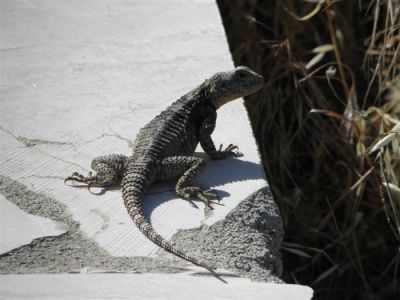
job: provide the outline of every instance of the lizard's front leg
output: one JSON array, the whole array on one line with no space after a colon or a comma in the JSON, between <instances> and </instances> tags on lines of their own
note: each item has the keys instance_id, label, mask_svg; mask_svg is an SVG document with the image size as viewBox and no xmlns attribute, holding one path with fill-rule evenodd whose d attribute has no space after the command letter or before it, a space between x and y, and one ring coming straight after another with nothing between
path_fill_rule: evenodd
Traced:
<instances>
[{"instance_id":1,"label":"lizard's front leg","mask_svg":"<svg viewBox=\"0 0 400 300\"><path fill-rule=\"evenodd\" d=\"M205 166L205 160L196 157L188 156L176 156L174 157L167 157L158 163L158 180L166 180L179 177L176 186L176 191L179 196L185 200L189 200L193 198L203 202L212 209L211 204L215 204L220 201L216 192L212 190L205 190L198 186L194 185L193 181L197 175Z\"/></svg>"},{"instance_id":2,"label":"lizard's front leg","mask_svg":"<svg viewBox=\"0 0 400 300\"><path fill-rule=\"evenodd\" d=\"M65 179L64 182L71 181L78 182L82 183L90 189L90 187L102 187L111 186L117 184L122 177L125 171L128 160L127 156L119 154L113 154L109 155L101 156L94 158L91 164L91 168L97 173L94 176L91 171L87 176L84 176L76 172L75 172L70 176Z\"/></svg>"},{"instance_id":3,"label":"lizard's front leg","mask_svg":"<svg viewBox=\"0 0 400 300\"><path fill-rule=\"evenodd\" d=\"M202 124L200 129L199 136L200 143L203 149L211 159L216 160L222 159L231 156L239 156L242 154L238 150L238 146L230 144L224 149L222 149L222 143L219 149L217 150L213 141L211 135L215 128L216 118L216 112L213 113L210 113L209 117L204 120Z\"/></svg>"}]
</instances>

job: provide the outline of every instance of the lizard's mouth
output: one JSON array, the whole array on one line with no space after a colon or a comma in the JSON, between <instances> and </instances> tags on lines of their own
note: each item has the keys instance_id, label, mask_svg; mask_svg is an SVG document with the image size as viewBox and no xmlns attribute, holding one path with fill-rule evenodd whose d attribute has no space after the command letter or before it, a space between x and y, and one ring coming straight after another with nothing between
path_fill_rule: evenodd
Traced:
<instances>
[{"instance_id":1,"label":"lizard's mouth","mask_svg":"<svg viewBox=\"0 0 400 300\"><path fill-rule=\"evenodd\" d=\"M264 78L262 78L258 81L253 83L255 84L245 92L243 92L233 93L224 97L221 97L217 102L217 108L218 108L227 103L236 99L247 96L253 94L263 88L265 84Z\"/></svg>"},{"instance_id":2,"label":"lizard's mouth","mask_svg":"<svg viewBox=\"0 0 400 300\"><path fill-rule=\"evenodd\" d=\"M256 79L258 80L255 80L253 85L252 88L251 87L245 95L242 96L247 96L252 94L258 91L264 87L265 85L265 81L263 77L262 76L258 76L260 77Z\"/></svg>"}]
</instances>

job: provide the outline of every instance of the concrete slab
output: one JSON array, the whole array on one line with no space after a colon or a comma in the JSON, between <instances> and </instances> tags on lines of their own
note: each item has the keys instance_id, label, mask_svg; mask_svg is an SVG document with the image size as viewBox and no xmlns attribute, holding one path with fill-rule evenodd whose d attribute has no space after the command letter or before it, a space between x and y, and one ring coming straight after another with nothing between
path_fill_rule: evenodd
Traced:
<instances>
[{"instance_id":1,"label":"concrete slab","mask_svg":"<svg viewBox=\"0 0 400 300\"><path fill-rule=\"evenodd\" d=\"M8 0L2 2L1 19L1 89L2 109L0 113L1 137L1 153L0 174L19 181L35 191L46 194L66 205L83 232L111 254L117 256L154 256L158 248L141 234L132 223L123 206L119 189L110 190L101 196L92 195L85 189L75 189L64 185L61 180L75 171L85 173L89 171L91 160L96 156L109 153L130 153L129 144L143 125L172 102L216 72L233 68L216 4L212 1L115 1L111 4L107 1L87 0L78 2L69 0L60 2L41 0L33 2ZM221 109L214 138L217 143L236 143L244 154L243 158L210 163L199 179L200 184L220 190L224 205L205 216L204 207L201 203L196 208L187 202L177 199L171 184L162 184L154 187L144 200L146 213L156 230L168 239L179 229L195 228L203 224L210 225L223 218L245 197L267 184L265 180L245 109L240 100Z\"/></svg>"},{"instance_id":2,"label":"concrete slab","mask_svg":"<svg viewBox=\"0 0 400 300\"><path fill-rule=\"evenodd\" d=\"M64 225L42 217L27 214L16 205L7 200L4 196L0 194L0 255L8 252L15 248L31 243L33 239L51 236L57 236L66 232L68 228Z\"/></svg>"},{"instance_id":3,"label":"concrete slab","mask_svg":"<svg viewBox=\"0 0 400 300\"><path fill-rule=\"evenodd\" d=\"M67 224L68 232L61 237L37 239L30 247L20 247L0 256L0 273L84 272L91 269L101 272L169 272L169 274L71 274L0 275L0 297L10 299L171 298L177 299L228 298L311 299L312 291L305 287L256 283L230 275L221 275L228 284L224 284L203 270L188 274L172 274L186 269L187 263L163 253L136 229L123 206L120 190L116 187L99 196L91 194L85 189L71 188L63 184L63 179L75 171L88 173L91 160L96 156L109 153L130 154L130 143L142 126L169 104L216 72L233 68L217 7L213 0L160 0L132 1L116 0L111 3L105 0L62 1L40 0L35 1L3 0L0 15L0 96L2 108L0 112L0 192L24 211ZM201 203L195 206L176 198L172 183L157 184L147 193L144 203L145 213L157 231L169 240L180 229L186 229L173 239L180 247L229 269L258 280L279 282L281 267L279 253L282 230L279 216L268 187L257 193L252 192L267 186L246 112L240 100L220 109L214 140L219 143L238 145L245 157L209 163L198 182L204 186L218 189L224 205L212 211L206 211ZM12 227L18 228L19 217L14 217Z\"/></svg>"},{"instance_id":4,"label":"concrete slab","mask_svg":"<svg viewBox=\"0 0 400 300\"><path fill-rule=\"evenodd\" d=\"M97 274L21 275L14 275L0 276L0 297L7 299L239 299L308 300L312 298L313 290L305 286L252 282L248 280L232 276L222 276L224 283L213 277L205 277L195 273L189 274Z\"/></svg>"},{"instance_id":5,"label":"concrete slab","mask_svg":"<svg viewBox=\"0 0 400 300\"><path fill-rule=\"evenodd\" d=\"M34 240L29 246L17 248L5 254L0 256L0 274L19 273L73 273L86 272L95 270L105 272L156 272L173 273L185 271L192 265L160 249L157 257L134 256L130 257L111 256L94 241L79 230L79 223L73 221L65 205L42 193L35 192L18 182L0 175L0 193L27 213L34 213L45 218L49 218L68 226L68 232L58 237L48 237ZM282 228L278 210L272 199L272 194L265 188L252 194L244 200L222 220L209 227L205 226L196 229L180 230L173 240L177 248L186 250L192 256L204 260L221 271L228 270L236 272L242 276L259 281L282 283L279 277L282 272L282 266L280 255Z\"/></svg>"}]
</instances>

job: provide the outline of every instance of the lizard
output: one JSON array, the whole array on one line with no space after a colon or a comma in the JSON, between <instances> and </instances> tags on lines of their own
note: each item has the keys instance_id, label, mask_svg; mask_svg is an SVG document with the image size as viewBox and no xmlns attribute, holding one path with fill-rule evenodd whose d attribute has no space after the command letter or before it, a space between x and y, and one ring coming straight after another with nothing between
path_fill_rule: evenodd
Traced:
<instances>
[{"instance_id":1,"label":"lizard","mask_svg":"<svg viewBox=\"0 0 400 300\"><path fill-rule=\"evenodd\" d=\"M122 179L122 192L124 203L129 215L140 231L153 242L165 250L196 265L200 266L212 271L214 268L178 249L155 231L148 220L144 217L141 203L144 193L153 182L178 178L175 189L178 196L186 200L196 200L204 202L208 207L219 202L219 198L215 190L205 190L193 183L196 176L205 166L205 159L193 156L195 150L199 143L207 155L213 160L217 160L232 156L237 156L238 147L231 144L222 150L222 143L217 151L211 135L216 125L217 109L231 101L255 93L264 86L264 78L247 67L240 66L232 70L217 73L173 103L140 130L133 144L133 153L130 157L119 154L113 154L101 156L94 158L90 166L97 173L93 175L91 171L86 177L76 172L64 180L83 183L90 191L90 187L105 187L115 185Z\"/></svg>"}]
</instances>

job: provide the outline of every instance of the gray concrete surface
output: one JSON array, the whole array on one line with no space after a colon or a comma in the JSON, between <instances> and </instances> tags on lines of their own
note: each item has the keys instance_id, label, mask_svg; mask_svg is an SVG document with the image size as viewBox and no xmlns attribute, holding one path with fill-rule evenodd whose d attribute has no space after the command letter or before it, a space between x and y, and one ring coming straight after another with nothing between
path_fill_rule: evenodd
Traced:
<instances>
[{"instance_id":1,"label":"gray concrete surface","mask_svg":"<svg viewBox=\"0 0 400 300\"><path fill-rule=\"evenodd\" d=\"M107 272L176 272L184 270L188 267L187 263L161 250L159 257L122 257L110 255L80 231L78 222L73 221L67 210L66 206L47 196L31 191L25 186L8 178L0 176L0 193L27 213L33 213L44 218L48 218L68 226L68 232L60 237L48 237L38 238L28 245L19 247L0 257L0 272L4 274L11 273L26 273L85 272L89 270L95 270ZM222 269L227 269L255 280L282 283L278 276L282 274L282 267L280 257L280 246L282 234L282 228L277 208L268 189L263 189L253 194L243 201L222 220L211 226L204 225L200 228L180 231L176 234L173 240L179 248L184 249L195 256L204 258L212 265Z\"/></svg>"},{"instance_id":2,"label":"gray concrete surface","mask_svg":"<svg viewBox=\"0 0 400 300\"><path fill-rule=\"evenodd\" d=\"M272 194L268 188L264 188L252 194L243 201L222 220L209 227L205 225L201 228L180 231L174 236L173 241L181 248L189 249L189 252L204 258L213 265L223 269L228 269L242 275L255 280L282 283L277 276L282 275L281 246L283 231L278 209L273 200Z\"/></svg>"},{"instance_id":3,"label":"gray concrete surface","mask_svg":"<svg viewBox=\"0 0 400 300\"><path fill-rule=\"evenodd\" d=\"M226 284L212 277L207 277L197 272L189 272L177 274L88 274L30 275L18 276L12 275L0 277L0 285L5 286L0 295L6 299L258 299L281 300L289 299L294 300L310 299L312 295L312 289L303 286L291 285L282 285L252 282L227 274L223 276ZM39 290L36 286L44 287Z\"/></svg>"},{"instance_id":4,"label":"gray concrete surface","mask_svg":"<svg viewBox=\"0 0 400 300\"><path fill-rule=\"evenodd\" d=\"M122 204L120 190L113 189L100 196L88 193L86 189L75 189L64 185L62 179L76 171L86 173L90 170L90 162L95 156L111 153L130 154L129 144L142 126L172 102L216 72L233 68L216 4L210 1L115 1L112 5L107 1L64 1L57 3L47 0L32 1L2 1L0 60L2 65L1 86L2 109L0 113L1 162L0 174L24 184L33 190L48 195L67 206L72 218L80 224L80 229L113 256L154 256L159 248L149 241L134 227ZM242 200L254 191L266 185L256 148L245 109L240 100L223 108L220 112L214 139L221 144L237 143L245 156L239 160L232 159L211 163L199 179L200 184L220 190L223 205L206 217L201 203L196 207L176 197L171 184L155 185L144 200L146 204L145 211L157 231L168 239L180 229L196 228L205 222L210 225L223 218Z\"/></svg>"},{"instance_id":5,"label":"gray concrete surface","mask_svg":"<svg viewBox=\"0 0 400 300\"><path fill-rule=\"evenodd\" d=\"M216 72L233 68L217 7L214 1L154 0L142 1L68 0L62 1L40 0L36 1L4 0L0 11L0 141L0 191L3 196L26 212L64 224L69 229L64 235L49 237L43 236L0 256L0 272L8 273L87 272L179 272L190 267L186 262L166 254L144 237L132 223L123 205L119 187L110 189L100 195L89 194L87 190L65 186L62 179L75 171L87 173L93 157L109 153L130 153L131 142L141 127L169 104ZM200 203L192 204L176 198L172 182L155 185L144 198L145 213L157 231L195 255L206 257L218 266L258 280L277 282L282 268L279 253L282 230L276 207L269 192L245 109L239 100L220 109L214 138L218 143L237 144L245 156L209 163L198 180L201 185L218 190L223 205L209 211ZM2 275L0 279L8 285L29 285L25 279L31 277ZM79 277L87 281L92 292L96 292L96 282L109 280L104 277L98 279ZM43 284L51 286L44 278L32 276ZM16 220L11 226L24 230L21 224ZM265 194L249 195L263 187ZM36 289L40 296L41 284ZM17 234L18 246L22 243Z\"/></svg>"},{"instance_id":6,"label":"gray concrete surface","mask_svg":"<svg viewBox=\"0 0 400 300\"><path fill-rule=\"evenodd\" d=\"M5 274L16 273L20 274L33 273L58 273L62 272L75 273L92 271L113 272L161 272L172 273L185 270L186 263L182 260L162 259L155 257L120 257L111 255L81 231L79 223L73 220L65 205L46 195L32 191L22 184L6 177L0 176L0 193L11 202L15 204L26 213L31 213L67 226L68 231L62 236L37 238L28 244L14 249L0 256L0 273ZM16 219L13 226L19 228L16 224L20 221ZM14 240L20 240L17 235ZM10 213L6 211L2 213Z\"/></svg>"},{"instance_id":7,"label":"gray concrete surface","mask_svg":"<svg viewBox=\"0 0 400 300\"><path fill-rule=\"evenodd\" d=\"M26 213L16 205L7 200L4 196L0 194L0 255L8 252L15 248L31 243L34 239L45 236L59 236L67 231L66 227L51 220L41 217ZM19 226L14 226L16 220L18 220Z\"/></svg>"}]
</instances>

